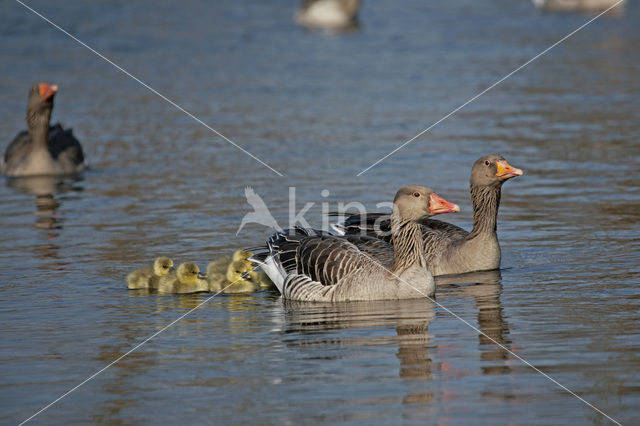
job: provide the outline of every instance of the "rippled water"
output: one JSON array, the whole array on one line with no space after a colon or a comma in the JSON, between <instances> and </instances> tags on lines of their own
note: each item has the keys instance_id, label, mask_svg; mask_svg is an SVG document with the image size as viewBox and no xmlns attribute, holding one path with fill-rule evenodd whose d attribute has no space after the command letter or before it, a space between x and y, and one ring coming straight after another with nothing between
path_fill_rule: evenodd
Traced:
<instances>
[{"instance_id":1,"label":"rippled water","mask_svg":"<svg viewBox=\"0 0 640 426\"><path fill-rule=\"evenodd\" d=\"M261 244L269 230L252 224L235 235L241 219L251 209L242 196L245 185L253 185L282 225L286 224L289 186L296 187L297 208L314 201L307 219L318 227L322 203L360 201L372 207L406 183L425 183L464 210L444 218L468 228L472 221L467 179L472 162L481 155L498 151L526 174L504 185L499 225L503 254L503 270L440 281L436 304L427 300L325 305L284 303L275 292L217 296L35 418L41 423L314 423L608 423L600 414L507 352L507 348L622 423L640 422L639 236L640 226L640 49L640 5L631 0L622 15L598 20L362 176L357 173L591 18L587 14L540 14L526 1L364 2L359 30L338 36L306 31L292 24L294 1L253 2L244 1L204 2L32 2L28 4L285 175L279 177L15 2L0 4L0 136L2 148L23 127L27 90L36 81L49 80L60 86L53 118L73 126L93 167L77 180L16 180L0 188L0 423L16 423L25 419L206 299L206 295L174 297L139 294L124 289L125 273L163 253L201 265L236 248Z\"/></svg>"}]
</instances>

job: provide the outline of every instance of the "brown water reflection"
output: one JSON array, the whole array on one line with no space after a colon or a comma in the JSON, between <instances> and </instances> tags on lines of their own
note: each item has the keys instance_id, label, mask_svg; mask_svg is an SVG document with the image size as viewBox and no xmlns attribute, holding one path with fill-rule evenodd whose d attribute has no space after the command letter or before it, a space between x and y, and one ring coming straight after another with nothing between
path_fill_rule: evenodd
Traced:
<instances>
[{"instance_id":1,"label":"brown water reflection","mask_svg":"<svg viewBox=\"0 0 640 426\"><path fill-rule=\"evenodd\" d=\"M484 374L509 374L511 369L506 362L509 357L509 352L495 344L498 343L508 348L511 342L508 338L509 332L509 327L504 317L500 299L502 288L500 270L476 272L461 275L436 277L436 282L438 289L444 292L439 299L446 305L448 297L468 297L474 299L478 327L481 332L478 336L482 361L487 361L481 365Z\"/></svg>"}]
</instances>

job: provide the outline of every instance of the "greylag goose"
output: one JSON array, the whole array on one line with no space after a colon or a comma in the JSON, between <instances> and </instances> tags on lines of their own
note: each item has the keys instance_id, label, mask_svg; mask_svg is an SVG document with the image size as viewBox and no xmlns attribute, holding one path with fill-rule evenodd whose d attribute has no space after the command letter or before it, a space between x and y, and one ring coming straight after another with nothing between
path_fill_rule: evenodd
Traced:
<instances>
[{"instance_id":1,"label":"greylag goose","mask_svg":"<svg viewBox=\"0 0 640 426\"><path fill-rule=\"evenodd\" d=\"M495 154L481 157L474 164L471 171L470 188L473 207L474 224L471 233L455 225L424 217L420 221L425 254L431 273L435 276L496 269L500 267L501 254L496 230L497 218L502 186L506 180L523 174L522 170L513 167L500 155ZM348 215L344 223L333 228L347 235L371 235L392 243L388 235L390 227L388 215L375 213L362 218L360 214Z\"/></svg>"},{"instance_id":2,"label":"greylag goose","mask_svg":"<svg viewBox=\"0 0 640 426\"><path fill-rule=\"evenodd\" d=\"M6 149L4 156L0 165L0 171L4 174L12 177L38 175L57 175L78 173L84 169L84 155L81 145L73 135L71 129L63 129L59 123L50 127L50 119L53 106L53 99L59 87L45 83L40 83L33 86L30 91L27 108L27 118L28 130L18 134Z\"/></svg>"},{"instance_id":3,"label":"greylag goose","mask_svg":"<svg viewBox=\"0 0 640 426\"><path fill-rule=\"evenodd\" d=\"M173 266L173 261L167 257L158 257L154 262L153 266L145 266L130 273L127 277L127 285L128 289L154 289L158 287L160 277L168 274Z\"/></svg>"},{"instance_id":4,"label":"greylag goose","mask_svg":"<svg viewBox=\"0 0 640 426\"><path fill-rule=\"evenodd\" d=\"M360 5L360 0L305 0L295 15L295 20L298 25L314 28L320 28L330 30L339 30L352 28L357 25L357 15Z\"/></svg>"},{"instance_id":5,"label":"greylag goose","mask_svg":"<svg viewBox=\"0 0 640 426\"><path fill-rule=\"evenodd\" d=\"M423 186L411 185L402 188L395 194L393 211L391 215L391 240L393 247L379 239L363 236L348 238L297 229L292 232L278 232L269 239L263 251L250 259L259 264L274 283L284 298L293 300L333 302L338 301L407 299L432 297L435 290L434 279L428 269L424 253L422 234L418 220L426 215L433 214L433 190ZM456 205L451 204L451 211L459 210Z\"/></svg>"},{"instance_id":6,"label":"greylag goose","mask_svg":"<svg viewBox=\"0 0 640 426\"><path fill-rule=\"evenodd\" d=\"M187 262L180 264L177 270L161 277L159 281L158 292L162 294L179 293L185 293L206 292L209 288L209 282L206 280L207 276L200 273L199 267L194 263Z\"/></svg>"},{"instance_id":7,"label":"greylag goose","mask_svg":"<svg viewBox=\"0 0 640 426\"><path fill-rule=\"evenodd\" d=\"M227 265L226 271L222 272L217 269L211 269L211 274L208 273L209 279L209 291L214 292L222 291L225 293L243 293L252 292L259 289L259 285L254 279L251 274L253 270L253 266L242 260L236 260Z\"/></svg>"}]
</instances>

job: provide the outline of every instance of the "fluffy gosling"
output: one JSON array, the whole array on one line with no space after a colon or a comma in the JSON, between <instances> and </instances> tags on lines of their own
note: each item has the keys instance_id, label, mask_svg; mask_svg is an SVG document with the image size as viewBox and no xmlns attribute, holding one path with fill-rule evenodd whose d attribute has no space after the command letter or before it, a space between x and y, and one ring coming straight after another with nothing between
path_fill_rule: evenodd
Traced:
<instances>
[{"instance_id":1,"label":"fluffy gosling","mask_svg":"<svg viewBox=\"0 0 640 426\"><path fill-rule=\"evenodd\" d=\"M166 257L158 257L152 266L148 265L138 269L132 272L127 275L127 289L156 289L158 286L160 278L168 274L171 270L174 264L170 258Z\"/></svg>"},{"instance_id":2,"label":"fluffy gosling","mask_svg":"<svg viewBox=\"0 0 640 426\"><path fill-rule=\"evenodd\" d=\"M200 273L199 267L194 263L189 262L180 264L176 271L162 277L159 280L158 292L162 294L178 293L183 294L187 293L206 292L209 288L209 282L206 280L207 276Z\"/></svg>"}]
</instances>

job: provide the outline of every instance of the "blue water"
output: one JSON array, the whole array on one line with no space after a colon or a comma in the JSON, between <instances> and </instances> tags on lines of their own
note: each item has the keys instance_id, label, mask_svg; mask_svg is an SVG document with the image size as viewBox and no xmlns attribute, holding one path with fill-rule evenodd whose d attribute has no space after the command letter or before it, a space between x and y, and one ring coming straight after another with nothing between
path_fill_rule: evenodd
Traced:
<instances>
[{"instance_id":1,"label":"blue water","mask_svg":"<svg viewBox=\"0 0 640 426\"><path fill-rule=\"evenodd\" d=\"M505 347L624 425L640 422L640 291L640 116L640 5L631 0L621 15L602 17L360 177L355 175L590 19L594 15L539 13L528 1L363 2L359 29L345 34L326 34L294 26L295 1L238 2L33 2L29 5L280 172L282 178L12 0L0 4L0 141L2 148L23 128L28 87L42 79L60 85L52 118L72 127L83 144L92 168L77 180L6 181L0 195L0 423L20 423L199 304L199 308L34 418L37 423L134 423L565 424L608 424L607 418L510 354ZM503 251L502 271L441 280L435 302L427 300L325 305L285 303L276 292L264 291L246 295L159 296L126 291L126 273L162 254L203 266L236 248L259 245L271 231L252 223L235 236L242 217L252 209L244 199L244 187L251 184L283 227L288 219L289 187L296 187L296 210L313 201L307 220L318 227L324 202L332 210L340 202L359 201L372 208L407 183L426 184L463 210L443 218L470 229L472 220L468 186L470 166L477 157L498 151L526 174L504 184L498 229Z\"/></svg>"}]
</instances>

